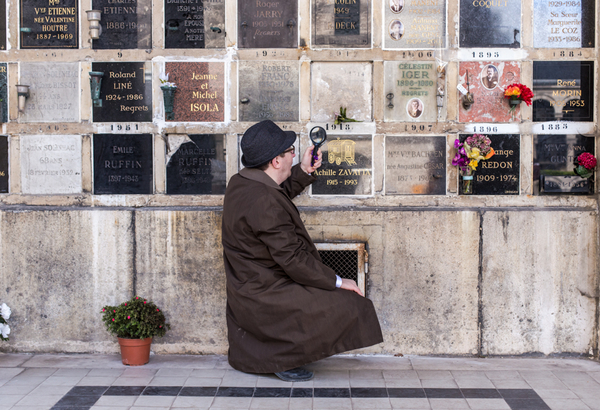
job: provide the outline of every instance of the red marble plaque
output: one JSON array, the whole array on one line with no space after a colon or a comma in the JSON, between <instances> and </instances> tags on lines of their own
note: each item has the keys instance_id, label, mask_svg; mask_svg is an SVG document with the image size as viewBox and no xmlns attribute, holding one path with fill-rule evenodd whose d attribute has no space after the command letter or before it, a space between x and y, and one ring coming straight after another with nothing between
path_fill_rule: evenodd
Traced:
<instances>
[{"instance_id":1,"label":"red marble plaque","mask_svg":"<svg viewBox=\"0 0 600 410\"><path fill-rule=\"evenodd\" d=\"M169 81L175 83L178 89L174 98L174 121L201 122L224 122L224 63L218 62L165 62L165 72L169 74Z\"/></svg>"},{"instance_id":2,"label":"red marble plaque","mask_svg":"<svg viewBox=\"0 0 600 410\"><path fill-rule=\"evenodd\" d=\"M520 64L516 62L461 62L459 69L459 83L467 89L467 69L469 88L474 98L474 104L466 111L462 105L462 97L459 103L459 122L501 122L520 121L520 108L517 107L513 118L507 99L502 95L509 84L520 82Z\"/></svg>"}]
</instances>

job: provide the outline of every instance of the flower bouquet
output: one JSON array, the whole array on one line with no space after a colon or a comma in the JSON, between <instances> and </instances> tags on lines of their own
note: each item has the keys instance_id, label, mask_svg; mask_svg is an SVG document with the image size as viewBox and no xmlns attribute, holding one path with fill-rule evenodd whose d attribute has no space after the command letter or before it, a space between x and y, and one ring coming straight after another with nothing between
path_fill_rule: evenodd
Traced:
<instances>
[{"instance_id":1,"label":"flower bouquet","mask_svg":"<svg viewBox=\"0 0 600 410\"><path fill-rule=\"evenodd\" d=\"M521 102L525 102L529 107L532 103L532 98L534 95L530 88L523 84L519 83L513 83L508 86L504 92L504 98L508 99L510 107L510 111L514 113L517 107Z\"/></svg>"},{"instance_id":2,"label":"flower bouquet","mask_svg":"<svg viewBox=\"0 0 600 410\"><path fill-rule=\"evenodd\" d=\"M590 178L593 174L595 168L597 164L596 158L591 153L585 152L577 157L575 161L576 168L575 169L576 174L577 174L583 178Z\"/></svg>"},{"instance_id":3,"label":"flower bouquet","mask_svg":"<svg viewBox=\"0 0 600 410\"><path fill-rule=\"evenodd\" d=\"M10 318L11 313L11 309L3 302L0 306L0 340L5 341L9 340L8 336L10 333L10 328L6 321Z\"/></svg>"},{"instance_id":4,"label":"flower bouquet","mask_svg":"<svg viewBox=\"0 0 600 410\"><path fill-rule=\"evenodd\" d=\"M491 140L486 136L479 134L474 134L471 136L467 137L464 143L457 138L454 145L458 151L452 161L452 165L458 167L463 181L462 188L462 194L468 195L473 193L473 188L472 184L473 178L473 174L477 168L479 161L490 159L494 155L494 151L491 145Z\"/></svg>"}]
</instances>

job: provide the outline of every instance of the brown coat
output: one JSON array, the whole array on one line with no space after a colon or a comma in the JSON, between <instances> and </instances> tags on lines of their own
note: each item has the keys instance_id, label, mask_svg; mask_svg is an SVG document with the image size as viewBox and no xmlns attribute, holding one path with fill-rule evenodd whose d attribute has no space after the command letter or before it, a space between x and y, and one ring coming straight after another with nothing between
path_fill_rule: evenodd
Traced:
<instances>
[{"instance_id":1,"label":"brown coat","mask_svg":"<svg viewBox=\"0 0 600 410\"><path fill-rule=\"evenodd\" d=\"M222 235L227 286L227 320L229 344L229 363L237 370L254 373L273 373L291 369L342 352L372 345L383 341L380 327L372 302L352 292L335 288L335 272L321 263L319 255L291 199L316 179L304 173L298 165L292 168L292 176L279 187L263 170L245 168L230 179L224 201Z\"/></svg>"}]
</instances>

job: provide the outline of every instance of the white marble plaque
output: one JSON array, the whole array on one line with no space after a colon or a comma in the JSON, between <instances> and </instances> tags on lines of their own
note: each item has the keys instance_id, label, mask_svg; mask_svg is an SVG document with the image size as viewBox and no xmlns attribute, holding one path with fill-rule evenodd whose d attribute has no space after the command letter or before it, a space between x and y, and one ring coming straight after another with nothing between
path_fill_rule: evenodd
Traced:
<instances>
[{"instance_id":1,"label":"white marble plaque","mask_svg":"<svg viewBox=\"0 0 600 410\"><path fill-rule=\"evenodd\" d=\"M593 19L594 11L594 5L593 1L587 0L534 0L534 48L570 48L593 47L594 37L594 23Z\"/></svg>"},{"instance_id":2,"label":"white marble plaque","mask_svg":"<svg viewBox=\"0 0 600 410\"><path fill-rule=\"evenodd\" d=\"M335 114L339 112L340 106L346 108L346 117L361 121L372 121L372 63L313 63L311 67L312 76L311 89L311 120L317 122L334 122Z\"/></svg>"},{"instance_id":3,"label":"white marble plaque","mask_svg":"<svg viewBox=\"0 0 600 410\"><path fill-rule=\"evenodd\" d=\"M384 109L384 120L389 121L417 121L421 122L436 121L438 113L437 102L437 64L433 61L384 61L386 103ZM443 97L443 84L439 94Z\"/></svg>"},{"instance_id":4,"label":"white marble plaque","mask_svg":"<svg viewBox=\"0 0 600 410\"><path fill-rule=\"evenodd\" d=\"M29 85L30 96L27 100L25 110L20 117L21 122L78 122L80 118L80 96L81 92L79 71L79 63L22 63L20 67L20 84Z\"/></svg>"},{"instance_id":5,"label":"white marble plaque","mask_svg":"<svg viewBox=\"0 0 600 410\"><path fill-rule=\"evenodd\" d=\"M384 24L382 24L384 49L425 49L445 47L446 39L446 0L378 0L383 2L384 18Z\"/></svg>"},{"instance_id":6,"label":"white marble plaque","mask_svg":"<svg viewBox=\"0 0 600 410\"><path fill-rule=\"evenodd\" d=\"M69 194L82 192L81 173L82 166L81 149L81 135L23 135L20 139L21 161L21 173L22 193L27 194Z\"/></svg>"}]
</instances>

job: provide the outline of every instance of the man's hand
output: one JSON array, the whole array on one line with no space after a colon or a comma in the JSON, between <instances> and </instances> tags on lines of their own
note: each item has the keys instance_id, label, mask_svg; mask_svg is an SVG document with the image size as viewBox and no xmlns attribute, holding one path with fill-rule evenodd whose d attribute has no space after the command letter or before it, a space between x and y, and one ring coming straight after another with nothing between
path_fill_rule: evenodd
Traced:
<instances>
[{"instance_id":1,"label":"man's hand","mask_svg":"<svg viewBox=\"0 0 600 410\"><path fill-rule=\"evenodd\" d=\"M307 147L304 153L300 165L302 170L308 174L310 174L320 167L322 162L322 153L320 149L318 151L318 158L311 167L312 154L314 147L314 145Z\"/></svg>"},{"instance_id":2,"label":"man's hand","mask_svg":"<svg viewBox=\"0 0 600 410\"><path fill-rule=\"evenodd\" d=\"M343 289L347 290L352 291L364 297L364 296L354 280L342 278L342 284L340 288Z\"/></svg>"}]
</instances>

